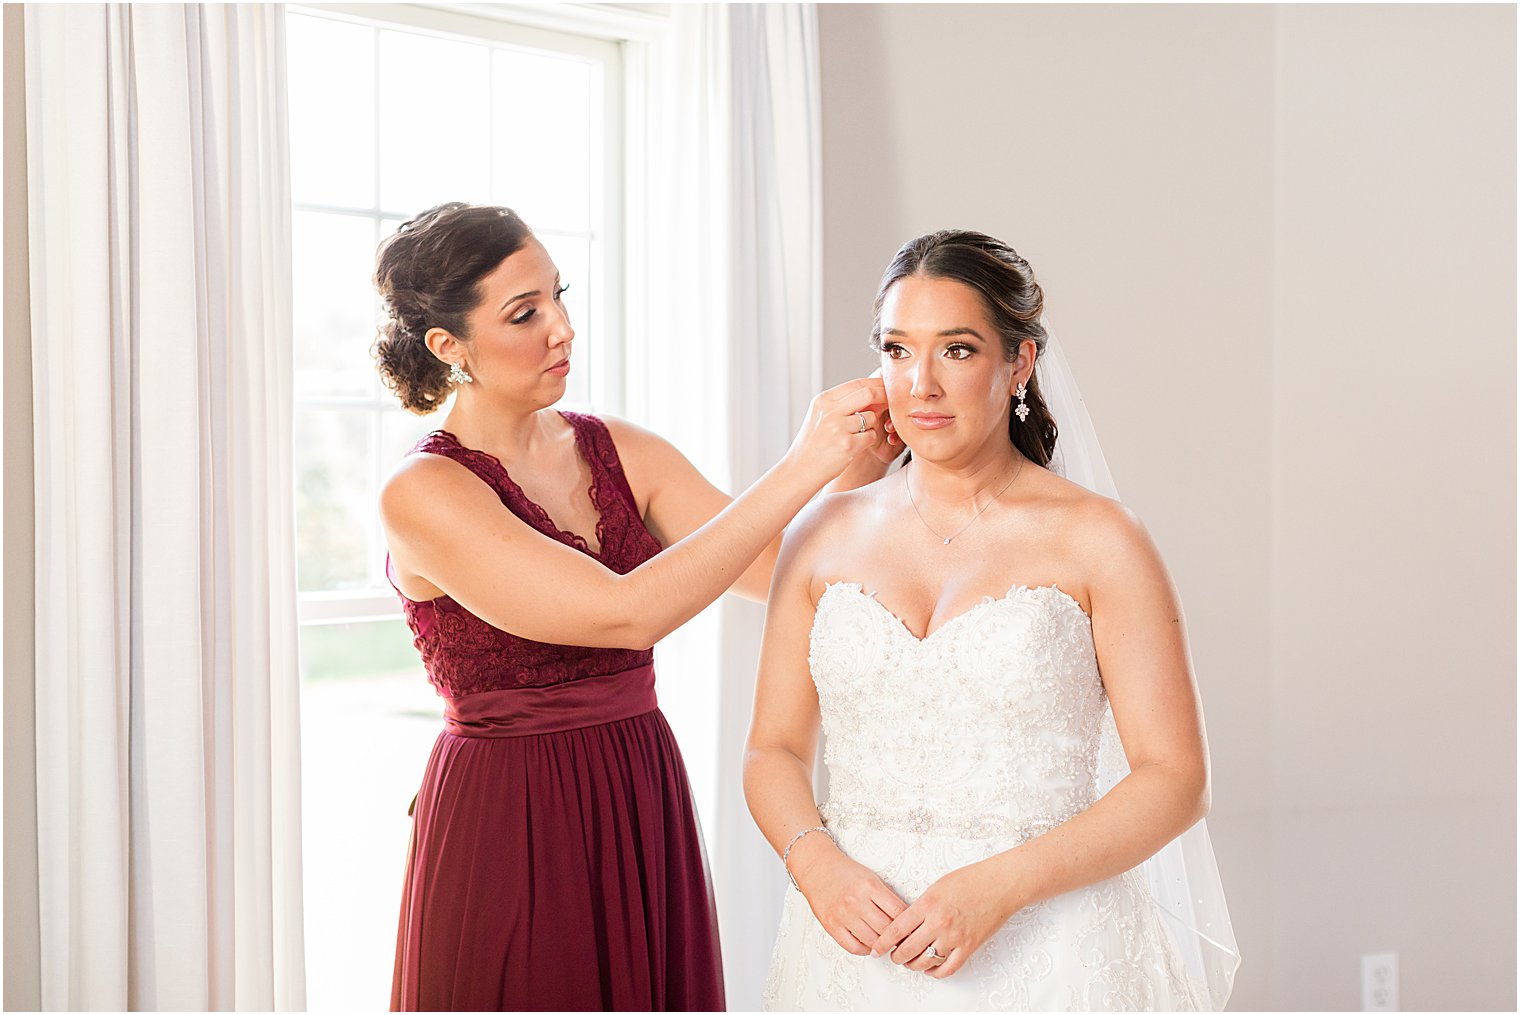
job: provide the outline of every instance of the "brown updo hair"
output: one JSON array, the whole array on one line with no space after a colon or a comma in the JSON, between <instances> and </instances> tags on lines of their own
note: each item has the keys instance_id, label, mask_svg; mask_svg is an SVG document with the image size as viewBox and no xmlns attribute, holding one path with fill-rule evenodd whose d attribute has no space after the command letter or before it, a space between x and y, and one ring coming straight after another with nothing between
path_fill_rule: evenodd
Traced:
<instances>
[{"instance_id":1,"label":"brown updo hair","mask_svg":"<svg viewBox=\"0 0 1520 1015\"><path fill-rule=\"evenodd\" d=\"M431 328L443 328L461 340L469 340L467 316L480 302L479 282L509 256L522 248L533 233L511 208L450 202L435 207L406 222L378 247L374 284L384 302L386 316L372 350L383 381L410 411L422 415L436 410L452 391L448 367L427 346L423 338Z\"/></svg>"},{"instance_id":2,"label":"brown updo hair","mask_svg":"<svg viewBox=\"0 0 1520 1015\"><path fill-rule=\"evenodd\" d=\"M887 293L901 279L914 275L947 279L970 286L980 294L993 327L997 330L1006 360L1014 361L1023 340L1034 339L1038 356L1043 354L1049 337L1041 321L1043 294L1029 263L1012 248L995 238L975 231L943 230L915 238L899 249L884 273L874 303L874 316L870 345L879 352L881 347L881 313ZM1043 468L1050 463L1059 431L1040 390L1037 377L1032 371L1027 383L1026 404L1031 412L1023 423L1010 411L1009 430L1011 441L1022 454Z\"/></svg>"}]
</instances>

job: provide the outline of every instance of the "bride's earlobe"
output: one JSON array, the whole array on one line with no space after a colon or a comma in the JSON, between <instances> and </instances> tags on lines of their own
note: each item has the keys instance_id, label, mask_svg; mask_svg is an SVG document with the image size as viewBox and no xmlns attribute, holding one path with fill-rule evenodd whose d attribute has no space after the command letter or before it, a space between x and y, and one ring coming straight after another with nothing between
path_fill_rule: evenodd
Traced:
<instances>
[{"instance_id":1,"label":"bride's earlobe","mask_svg":"<svg viewBox=\"0 0 1520 1015\"><path fill-rule=\"evenodd\" d=\"M1010 397L1019 398L1033 378L1035 361L1038 354L1038 349L1033 340L1026 340L1019 343L1018 352L1013 361L1014 369L1011 381Z\"/></svg>"}]
</instances>

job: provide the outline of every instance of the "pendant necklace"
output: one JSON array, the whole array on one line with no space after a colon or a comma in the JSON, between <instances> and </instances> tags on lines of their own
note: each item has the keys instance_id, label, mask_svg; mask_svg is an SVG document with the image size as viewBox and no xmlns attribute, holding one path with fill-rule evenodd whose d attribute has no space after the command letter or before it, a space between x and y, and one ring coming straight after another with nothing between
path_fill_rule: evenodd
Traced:
<instances>
[{"instance_id":1,"label":"pendant necklace","mask_svg":"<svg viewBox=\"0 0 1520 1015\"><path fill-rule=\"evenodd\" d=\"M910 503L924 527L937 537L942 539L942 545L949 545L953 539L965 532L977 520L990 504L999 499L1018 477L1022 470L1025 459L1021 455L1019 464L1013 475L998 493L979 509L967 523L950 536L942 536L925 520L914 499L911 488L911 482L905 473L904 480Z\"/></svg>"}]
</instances>

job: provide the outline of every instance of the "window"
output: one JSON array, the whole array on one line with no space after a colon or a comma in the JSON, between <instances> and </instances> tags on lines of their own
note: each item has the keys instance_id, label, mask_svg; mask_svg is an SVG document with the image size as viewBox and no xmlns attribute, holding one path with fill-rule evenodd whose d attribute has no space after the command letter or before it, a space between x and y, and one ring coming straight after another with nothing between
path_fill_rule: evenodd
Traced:
<instances>
[{"instance_id":1,"label":"window","mask_svg":"<svg viewBox=\"0 0 1520 1015\"><path fill-rule=\"evenodd\" d=\"M371 283L376 245L406 219L445 200L512 205L534 229L572 287L565 297L577 329L596 338L579 346L564 406L622 410L621 51L616 43L432 8L388 6L291 7L287 22L293 207L297 536L301 626L309 1006L313 1009L386 1007L409 822L406 810L440 725L441 704L429 687L383 571L384 541L374 506L382 479L423 433L441 426L448 407L424 419L405 412L381 384L370 355L380 308Z\"/></svg>"}]
</instances>

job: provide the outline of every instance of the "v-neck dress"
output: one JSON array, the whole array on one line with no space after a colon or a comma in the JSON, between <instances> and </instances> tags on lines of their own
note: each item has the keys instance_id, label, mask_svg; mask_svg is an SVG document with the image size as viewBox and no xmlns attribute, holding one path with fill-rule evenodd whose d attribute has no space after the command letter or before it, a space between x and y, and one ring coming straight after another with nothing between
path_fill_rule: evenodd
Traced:
<instances>
[{"instance_id":1,"label":"v-neck dress","mask_svg":"<svg viewBox=\"0 0 1520 1015\"><path fill-rule=\"evenodd\" d=\"M403 895L392 994L392 1010L723 1010L724 997L715 908L690 787L678 748L655 699L652 651L538 643L493 627L446 596L420 603L402 597L404 611L430 680L445 701L445 726L432 751L416 801ZM594 416L564 412L591 475L590 497L599 514L595 554L580 536L559 529L541 507L528 499L496 457L465 447L446 430L429 433L412 449L456 460L492 488L511 512L545 535L576 548L617 573L627 573L662 550L640 516L607 426ZM533 584L547 577L526 573L504 577ZM449 525L448 504L439 504L437 524Z\"/></svg>"}]
</instances>

